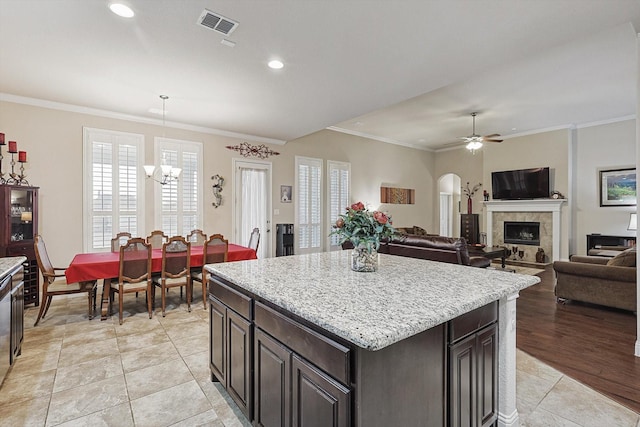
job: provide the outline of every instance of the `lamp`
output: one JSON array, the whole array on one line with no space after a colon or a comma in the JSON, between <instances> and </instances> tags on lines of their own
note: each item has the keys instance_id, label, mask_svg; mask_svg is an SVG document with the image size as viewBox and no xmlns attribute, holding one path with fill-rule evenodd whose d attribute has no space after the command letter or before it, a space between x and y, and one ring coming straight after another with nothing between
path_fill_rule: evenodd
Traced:
<instances>
[{"instance_id":1,"label":"lamp","mask_svg":"<svg viewBox=\"0 0 640 427\"><path fill-rule=\"evenodd\" d=\"M26 212L21 212L21 221L27 223L31 222L32 220L32 212L28 211L24 211Z\"/></svg>"},{"instance_id":2,"label":"lamp","mask_svg":"<svg viewBox=\"0 0 640 427\"><path fill-rule=\"evenodd\" d=\"M631 213L627 230L633 231L637 230L637 213Z\"/></svg>"},{"instance_id":3,"label":"lamp","mask_svg":"<svg viewBox=\"0 0 640 427\"><path fill-rule=\"evenodd\" d=\"M473 152L476 150L480 149L483 145L481 138L477 138L479 139L474 139L467 143L466 148L467 149Z\"/></svg>"},{"instance_id":4,"label":"lamp","mask_svg":"<svg viewBox=\"0 0 640 427\"><path fill-rule=\"evenodd\" d=\"M143 167L147 178L150 178L162 185L165 185L174 180L177 180L181 172L181 168L176 168L171 166L166 163L166 158L163 152L162 162L160 166L160 177L158 178L154 177L154 173L157 168L153 165L144 165ZM164 95L159 95L163 102L162 116L163 128L163 137L164 135L166 110L165 105L168 96Z\"/></svg>"}]
</instances>

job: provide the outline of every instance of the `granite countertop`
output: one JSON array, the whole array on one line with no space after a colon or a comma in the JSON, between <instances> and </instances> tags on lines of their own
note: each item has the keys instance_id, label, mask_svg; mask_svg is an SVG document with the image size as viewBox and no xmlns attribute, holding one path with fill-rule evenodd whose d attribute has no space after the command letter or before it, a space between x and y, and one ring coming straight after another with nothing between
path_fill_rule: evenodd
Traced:
<instances>
[{"instance_id":1,"label":"granite countertop","mask_svg":"<svg viewBox=\"0 0 640 427\"><path fill-rule=\"evenodd\" d=\"M5 275L16 267L21 265L25 260L26 262L26 257L22 256L16 257L8 257L0 258L0 278L4 277Z\"/></svg>"},{"instance_id":2,"label":"granite countertop","mask_svg":"<svg viewBox=\"0 0 640 427\"><path fill-rule=\"evenodd\" d=\"M538 277L382 254L378 271L371 273L353 272L350 268L349 251L330 252L207 265L207 270L270 302L311 322L367 350L378 350L539 282Z\"/></svg>"}]
</instances>

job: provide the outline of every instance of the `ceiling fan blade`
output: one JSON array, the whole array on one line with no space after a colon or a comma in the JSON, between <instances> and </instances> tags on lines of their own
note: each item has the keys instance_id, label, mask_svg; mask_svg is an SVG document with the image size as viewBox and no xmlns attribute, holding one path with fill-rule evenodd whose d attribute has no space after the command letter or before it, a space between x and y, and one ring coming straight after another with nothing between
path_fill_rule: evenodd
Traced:
<instances>
[{"instance_id":1,"label":"ceiling fan blade","mask_svg":"<svg viewBox=\"0 0 640 427\"><path fill-rule=\"evenodd\" d=\"M500 136L500 134L492 134L488 135L485 135L484 138L492 138Z\"/></svg>"},{"instance_id":2,"label":"ceiling fan blade","mask_svg":"<svg viewBox=\"0 0 640 427\"><path fill-rule=\"evenodd\" d=\"M494 142L499 143L504 141L502 140L494 139L490 139L484 138L483 141L488 142Z\"/></svg>"}]
</instances>

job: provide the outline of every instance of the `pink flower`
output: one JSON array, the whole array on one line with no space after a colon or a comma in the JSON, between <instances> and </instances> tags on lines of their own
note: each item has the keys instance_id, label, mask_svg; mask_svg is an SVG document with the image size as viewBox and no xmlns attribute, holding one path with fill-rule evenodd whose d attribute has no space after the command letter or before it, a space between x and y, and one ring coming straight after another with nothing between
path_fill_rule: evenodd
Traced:
<instances>
[{"instance_id":1,"label":"pink flower","mask_svg":"<svg viewBox=\"0 0 640 427\"><path fill-rule=\"evenodd\" d=\"M351 205L351 209L357 211L361 211L365 209L365 207L363 203L362 202L358 202Z\"/></svg>"},{"instance_id":2,"label":"pink flower","mask_svg":"<svg viewBox=\"0 0 640 427\"><path fill-rule=\"evenodd\" d=\"M373 214L375 220L379 223L384 225L385 224L389 221L389 219L384 213L379 211L375 211Z\"/></svg>"}]
</instances>

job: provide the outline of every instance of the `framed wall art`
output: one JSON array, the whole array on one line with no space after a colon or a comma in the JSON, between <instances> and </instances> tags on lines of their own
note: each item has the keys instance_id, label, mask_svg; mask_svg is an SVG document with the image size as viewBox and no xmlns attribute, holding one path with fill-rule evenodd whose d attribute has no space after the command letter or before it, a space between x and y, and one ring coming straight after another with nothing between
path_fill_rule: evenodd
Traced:
<instances>
[{"instance_id":1,"label":"framed wall art","mask_svg":"<svg viewBox=\"0 0 640 427\"><path fill-rule=\"evenodd\" d=\"M292 186L288 185L281 185L280 191L281 201L283 203L291 203L292 197Z\"/></svg>"},{"instance_id":2,"label":"framed wall art","mask_svg":"<svg viewBox=\"0 0 640 427\"><path fill-rule=\"evenodd\" d=\"M615 206L635 206L637 198L636 181L636 168L599 170L600 184L600 207Z\"/></svg>"}]
</instances>

